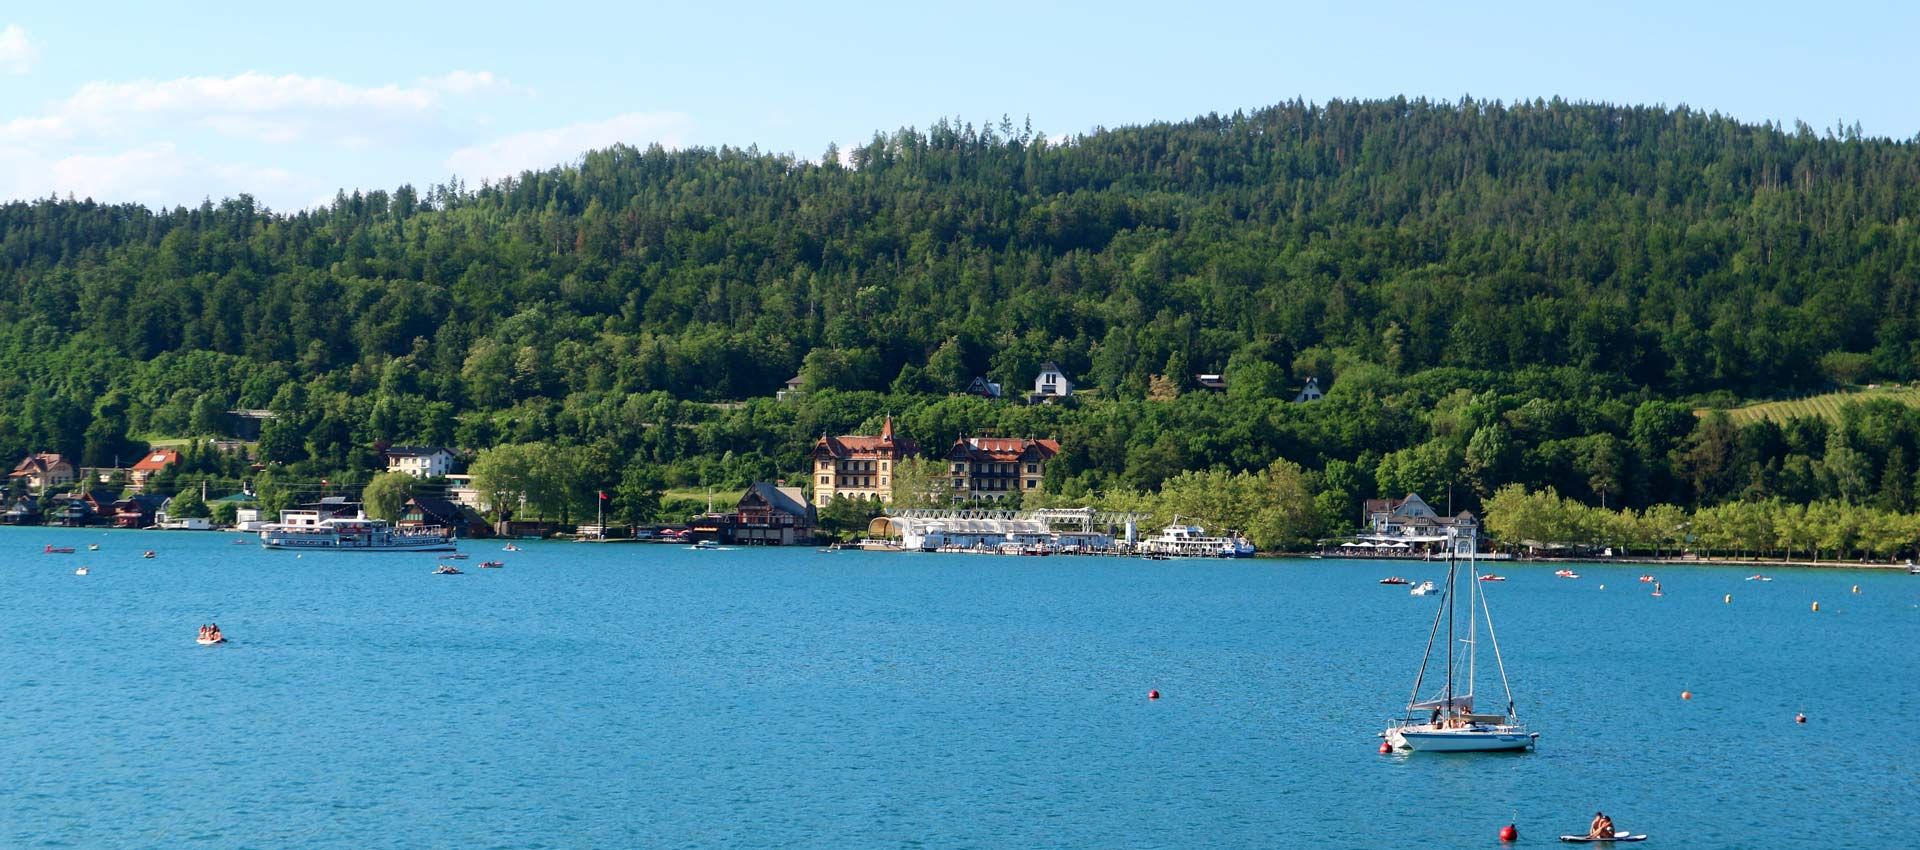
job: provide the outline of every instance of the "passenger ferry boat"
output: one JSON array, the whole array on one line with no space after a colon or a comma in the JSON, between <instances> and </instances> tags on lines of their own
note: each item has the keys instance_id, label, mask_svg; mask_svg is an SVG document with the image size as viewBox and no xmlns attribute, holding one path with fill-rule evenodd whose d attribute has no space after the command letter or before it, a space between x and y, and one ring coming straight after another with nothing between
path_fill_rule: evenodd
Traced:
<instances>
[{"instance_id":1,"label":"passenger ferry boat","mask_svg":"<svg viewBox=\"0 0 1920 850\"><path fill-rule=\"evenodd\" d=\"M331 549L361 551L452 551L455 547L455 535L448 529L433 526L396 528L385 521L366 517L362 512L353 517L327 516L318 511L282 511L280 522L268 525L259 533L262 546L269 549Z\"/></svg>"},{"instance_id":2,"label":"passenger ferry boat","mask_svg":"<svg viewBox=\"0 0 1920 850\"><path fill-rule=\"evenodd\" d=\"M1217 557L1234 558L1251 557L1256 551L1252 543L1236 532L1228 532L1229 536L1207 536L1201 526L1178 524L1176 517L1176 524L1165 527L1158 536L1141 541L1134 546L1136 553L1152 556L1187 557Z\"/></svg>"}]
</instances>

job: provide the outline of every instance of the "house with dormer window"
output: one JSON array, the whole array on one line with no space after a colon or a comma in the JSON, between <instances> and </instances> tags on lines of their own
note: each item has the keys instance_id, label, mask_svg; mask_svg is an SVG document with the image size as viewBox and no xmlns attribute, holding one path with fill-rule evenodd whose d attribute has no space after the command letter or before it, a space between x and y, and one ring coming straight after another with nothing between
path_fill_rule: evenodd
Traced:
<instances>
[{"instance_id":1,"label":"house with dormer window","mask_svg":"<svg viewBox=\"0 0 1920 850\"><path fill-rule=\"evenodd\" d=\"M41 452L28 455L14 468L9 477L23 482L30 492L40 492L76 481L74 467L62 454Z\"/></svg>"},{"instance_id":2,"label":"house with dormer window","mask_svg":"<svg viewBox=\"0 0 1920 850\"><path fill-rule=\"evenodd\" d=\"M986 437L969 437L957 440L945 457L952 495L959 500L975 499L1000 500L1013 493L1038 492L1044 477L1045 465L1060 452L1060 444L1054 440L1017 439Z\"/></svg>"},{"instance_id":3,"label":"house with dormer window","mask_svg":"<svg viewBox=\"0 0 1920 850\"><path fill-rule=\"evenodd\" d=\"M128 481L135 493L143 490L147 480L155 474L178 462L181 454L176 450L169 448L158 448L148 453L132 466L128 474Z\"/></svg>"},{"instance_id":4,"label":"house with dormer window","mask_svg":"<svg viewBox=\"0 0 1920 850\"><path fill-rule=\"evenodd\" d=\"M816 443L811 454L815 505L826 506L836 495L856 499L874 498L889 503L893 497L893 477L900 461L917 453L919 448L912 440L895 436L893 420L888 415L879 436L848 435L844 436L822 436Z\"/></svg>"},{"instance_id":5,"label":"house with dormer window","mask_svg":"<svg viewBox=\"0 0 1920 850\"><path fill-rule=\"evenodd\" d=\"M1057 400L1071 397L1074 385L1054 361L1047 361L1041 365L1040 370L1035 379L1033 392L1028 396L1029 403L1051 403Z\"/></svg>"}]
</instances>

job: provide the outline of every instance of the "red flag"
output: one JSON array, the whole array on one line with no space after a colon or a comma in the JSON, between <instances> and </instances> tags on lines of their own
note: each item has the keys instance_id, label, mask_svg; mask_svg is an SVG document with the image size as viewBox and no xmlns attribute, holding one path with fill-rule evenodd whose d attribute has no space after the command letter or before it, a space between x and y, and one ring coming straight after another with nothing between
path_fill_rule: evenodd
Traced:
<instances>
[{"instance_id":1,"label":"red flag","mask_svg":"<svg viewBox=\"0 0 1920 850\"><path fill-rule=\"evenodd\" d=\"M604 491L598 491L598 499L605 501L608 497Z\"/></svg>"}]
</instances>

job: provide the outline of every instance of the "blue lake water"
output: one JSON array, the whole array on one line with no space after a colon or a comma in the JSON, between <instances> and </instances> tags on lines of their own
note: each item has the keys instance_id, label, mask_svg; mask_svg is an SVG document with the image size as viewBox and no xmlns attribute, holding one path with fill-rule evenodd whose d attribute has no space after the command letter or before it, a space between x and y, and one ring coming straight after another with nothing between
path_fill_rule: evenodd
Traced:
<instances>
[{"instance_id":1,"label":"blue lake water","mask_svg":"<svg viewBox=\"0 0 1920 850\"><path fill-rule=\"evenodd\" d=\"M1902 818L1920 810L1920 774L1910 741L1920 722L1920 576L1845 570L1772 570L1773 583L1745 582L1741 569L1661 567L1665 598L1652 598L1634 566L1584 566L1580 581L1554 579L1548 566L1497 565L1511 581L1487 586L1521 714L1543 737L1532 754L1379 756L1376 734L1405 702L1436 600L1374 583L1387 573L1438 579L1443 566L1330 561L1161 562L759 549L701 553L671 546L530 543L503 555L497 542L468 541L467 576L434 577L429 554L269 553L228 534L0 529L0 619L16 638L0 659L0 847L428 848L820 847L1051 848L1497 847L1498 827L1516 820L1523 846L1547 846L1603 809L1662 847L1913 847ZM202 648L192 636L216 620L234 642ZM41 555L46 543L79 546L77 555ZM506 559L505 570L478 570L486 556Z\"/></svg>"}]
</instances>

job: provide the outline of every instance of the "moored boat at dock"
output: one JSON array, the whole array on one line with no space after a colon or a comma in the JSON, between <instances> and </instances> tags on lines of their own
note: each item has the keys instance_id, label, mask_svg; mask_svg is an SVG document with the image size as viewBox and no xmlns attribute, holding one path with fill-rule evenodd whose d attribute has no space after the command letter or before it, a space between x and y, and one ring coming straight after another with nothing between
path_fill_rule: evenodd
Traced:
<instances>
[{"instance_id":1,"label":"moored boat at dock","mask_svg":"<svg viewBox=\"0 0 1920 850\"><path fill-rule=\"evenodd\" d=\"M284 511L280 523L270 524L259 533L262 547L270 549L376 551L452 551L455 545L455 536L450 530L435 526L395 527L382 520L367 517L362 514L351 517L323 517L312 511Z\"/></svg>"},{"instance_id":2,"label":"moored boat at dock","mask_svg":"<svg viewBox=\"0 0 1920 850\"><path fill-rule=\"evenodd\" d=\"M1134 547L1135 553L1176 557L1206 557L1239 558L1254 556L1256 550L1252 543L1236 532L1228 532L1228 536L1208 536L1202 526L1179 524L1176 517L1176 524L1165 527L1160 535L1140 541Z\"/></svg>"}]
</instances>

